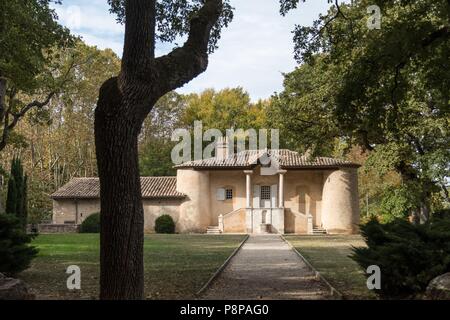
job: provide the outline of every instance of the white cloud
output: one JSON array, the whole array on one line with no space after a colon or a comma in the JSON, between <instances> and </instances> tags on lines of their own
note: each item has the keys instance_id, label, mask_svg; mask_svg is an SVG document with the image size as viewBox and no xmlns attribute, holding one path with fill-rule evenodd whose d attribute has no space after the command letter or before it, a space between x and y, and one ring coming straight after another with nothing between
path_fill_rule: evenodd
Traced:
<instances>
[{"instance_id":1,"label":"white cloud","mask_svg":"<svg viewBox=\"0 0 450 320\"><path fill-rule=\"evenodd\" d=\"M210 87L219 88L241 86L249 92L253 100L269 97L274 91L281 91L283 78L281 73L292 71L296 64L293 58L293 49L292 34L295 24L308 25L321 13L325 12L329 5L326 0L313 0L301 3L299 9L291 13L286 17L281 17L279 13L279 5L277 0L233 0L232 5L236 8L234 20L228 29L224 29L218 51L211 55L208 70L178 91L183 93L198 92ZM58 6L57 11L63 24L69 24L71 17L67 9L71 6L79 6L81 14L80 24L72 30L75 34L80 34L89 45L96 45L100 48L111 48L120 56L122 52L123 42L123 26L116 23L114 15L110 14L106 0L68 0L63 2L63 6ZM163 45L158 48L157 53L167 52L169 46Z\"/></svg>"}]
</instances>

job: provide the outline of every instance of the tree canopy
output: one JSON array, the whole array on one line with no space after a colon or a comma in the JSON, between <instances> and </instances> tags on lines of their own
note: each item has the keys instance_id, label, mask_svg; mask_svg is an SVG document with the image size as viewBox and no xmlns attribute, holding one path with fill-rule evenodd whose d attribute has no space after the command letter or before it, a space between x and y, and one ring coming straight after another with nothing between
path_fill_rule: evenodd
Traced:
<instances>
[{"instance_id":1,"label":"tree canopy","mask_svg":"<svg viewBox=\"0 0 450 320\"><path fill-rule=\"evenodd\" d=\"M41 109L47 105L55 94L63 90L68 81L68 77L73 65L60 57L61 50L65 48L69 49L74 43L74 37L70 35L69 30L58 23L55 11L49 7L51 1L47 0L11 0L0 3L0 50L2 54L0 58L0 124L1 128L0 141L0 152L14 137L13 130L21 119L32 109Z\"/></svg>"},{"instance_id":2,"label":"tree canopy","mask_svg":"<svg viewBox=\"0 0 450 320\"><path fill-rule=\"evenodd\" d=\"M193 17L197 14L204 4L205 0L159 0L155 2L155 30L154 39L161 42L173 43L187 35L190 30L190 24ZM233 9L228 0L223 0L220 15L213 27L209 39L209 53L213 52L217 48L221 33L222 27L227 27L233 18ZM117 14L117 21L121 23L125 23L125 0L107 0L111 7L110 12Z\"/></svg>"},{"instance_id":3,"label":"tree canopy","mask_svg":"<svg viewBox=\"0 0 450 320\"><path fill-rule=\"evenodd\" d=\"M295 27L294 38L297 58L302 64L285 78L285 90L274 98L272 114L287 135L287 141L294 133L304 148L312 148L318 153L329 153L336 139L349 145L356 144L369 151L368 165L375 166L381 176L392 169L402 176L402 192L393 192L403 201L422 213L422 220L427 218L432 194L441 191L448 202L448 196L445 180L449 175L450 139L448 131L449 126L450 80L449 68L450 60L450 2L445 0L437 1L426 0L412 1L369 1L362 0L347 4L335 4L310 27ZM367 12L367 7L374 4L382 9L381 29L368 28L367 21L371 16ZM284 13L295 7L299 1L284 1Z\"/></svg>"},{"instance_id":4,"label":"tree canopy","mask_svg":"<svg viewBox=\"0 0 450 320\"><path fill-rule=\"evenodd\" d=\"M0 3L0 50L2 54L0 57L0 77L4 77L10 82L10 86L14 86L18 90L25 90L29 91L40 87L40 83L42 79L38 77L47 67L51 54L54 49L66 46L72 40L69 29L63 27L58 23L55 11L49 7L51 0L7 0Z\"/></svg>"}]
</instances>

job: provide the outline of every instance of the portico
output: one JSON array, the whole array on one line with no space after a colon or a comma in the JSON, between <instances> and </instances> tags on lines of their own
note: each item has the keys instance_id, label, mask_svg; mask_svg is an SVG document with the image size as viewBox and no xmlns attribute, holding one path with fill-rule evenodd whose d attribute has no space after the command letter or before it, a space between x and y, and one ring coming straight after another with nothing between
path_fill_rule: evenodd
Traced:
<instances>
[{"instance_id":1,"label":"portico","mask_svg":"<svg viewBox=\"0 0 450 320\"><path fill-rule=\"evenodd\" d=\"M254 170L244 170L246 181L246 227L247 233L284 233L284 174L288 171L284 170L277 170L278 184L266 185L256 184L252 184L252 175L254 174Z\"/></svg>"}]
</instances>

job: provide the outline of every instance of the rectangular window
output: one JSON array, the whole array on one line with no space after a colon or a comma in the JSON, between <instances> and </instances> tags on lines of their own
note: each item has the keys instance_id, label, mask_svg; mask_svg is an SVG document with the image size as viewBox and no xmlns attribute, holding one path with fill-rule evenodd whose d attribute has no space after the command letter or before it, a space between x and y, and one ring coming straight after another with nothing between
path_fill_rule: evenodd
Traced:
<instances>
[{"instance_id":1,"label":"rectangular window","mask_svg":"<svg viewBox=\"0 0 450 320\"><path fill-rule=\"evenodd\" d=\"M225 198L228 200L233 199L233 190L231 189L226 189Z\"/></svg>"},{"instance_id":2,"label":"rectangular window","mask_svg":"<svg viewBox=\"0 0 450 320\"><path fill-rule=\"evenodd\" d=\"M261 186L260 192L261 194L261 199L264 200L270 200L271 198L271 190L270 186Z\"/></svg>"}]
</instances>

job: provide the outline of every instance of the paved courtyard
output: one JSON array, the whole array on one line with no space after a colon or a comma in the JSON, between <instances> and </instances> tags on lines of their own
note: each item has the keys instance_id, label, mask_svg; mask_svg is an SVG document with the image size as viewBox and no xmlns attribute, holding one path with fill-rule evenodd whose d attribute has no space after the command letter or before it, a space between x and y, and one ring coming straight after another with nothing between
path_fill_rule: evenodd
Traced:
<instances>
[{"instance_id":1,"label":"paved courtyard","mask_svg":"<svg viewBox=\"0 0 450 320\"><path fill-rule=\"evenodd\" d=\"M304 299L330 299L328 287L315 277L314 273L279 235L252 235L233 258L225 269L205 292L201 298L206 299Z\"/></svg>"}]
</instances>

